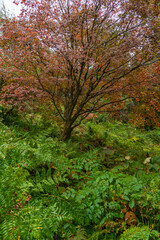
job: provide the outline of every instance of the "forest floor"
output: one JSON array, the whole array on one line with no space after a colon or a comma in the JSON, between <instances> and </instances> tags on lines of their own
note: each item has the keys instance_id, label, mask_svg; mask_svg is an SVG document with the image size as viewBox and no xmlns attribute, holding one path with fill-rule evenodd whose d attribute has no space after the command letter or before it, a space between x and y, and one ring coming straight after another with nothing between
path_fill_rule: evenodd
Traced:
<instances>
[{"instance_id":1,"label":"forest floor","mask_svg":"<svg viewBox=\"0 0 160 240\"><path fill-rule=\"evenodd\" d=\"M34 119L30 118L26 120L19 117L4 123L0 122L0 239L13 240L13 239L24 240L36 239L45 240L57 239L70 240L81 240L88 239L93 240L106 239L135 240L160 239L160 129L148 130L139 131L132 126L116 121L100 118L95 122L89 121L85 122L73 132L71 139L65 142L59 140L59 129L56 123L52 123L36 115Z\"/></svg>"}]
</instances>

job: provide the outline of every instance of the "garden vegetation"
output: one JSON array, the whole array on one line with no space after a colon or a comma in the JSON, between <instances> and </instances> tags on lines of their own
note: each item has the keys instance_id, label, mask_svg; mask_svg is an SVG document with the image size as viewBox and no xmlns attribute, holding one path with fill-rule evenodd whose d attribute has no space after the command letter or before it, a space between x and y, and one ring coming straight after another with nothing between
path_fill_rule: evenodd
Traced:
<instances>
[{"instance_id":1,"label":"garden vegetation","mask_svg":"<svg viewBox=\"0 0 160 240\"><path fill-rule=\"evenodd\" d=\"M159 3L155 0L46 0L14 0L15 4L21 3L21 14L15 18L7 16L4 5L0 13L0 166L0 239L5 240L135 240L160 240L160 234L160 95L159 72L160 68L159 59Z\"/></svg>"}]
</instances>

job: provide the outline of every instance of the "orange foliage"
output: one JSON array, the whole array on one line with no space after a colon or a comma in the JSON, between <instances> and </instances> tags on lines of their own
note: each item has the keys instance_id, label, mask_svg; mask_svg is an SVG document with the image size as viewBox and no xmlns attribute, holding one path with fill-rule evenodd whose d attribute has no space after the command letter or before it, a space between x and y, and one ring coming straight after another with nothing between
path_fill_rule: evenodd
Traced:
<instances>
[{"instance_id":1,"label":"orange foliage","mask_svg":"<svg viewBox=\"0 0 160 240\"><path fill-rule=\"evenodd\" d=\"M157 23L158 19L154 8L144 0L140 1L130 1L121 0L108 1L60 0L62 1L55 0L37 1L27 0L17 1L16 3L21 2L23 9L19 18L10 20L4 19L1 28L0 44L1 48L0 54L1 60L0 67L0 71L6 83L19 83L20 86L24 86L35 88L42 93L38 96L41 102L45 102L52 110L54 105L54 112L58 122L63 122L64 130L62 138L66 139L70 136L73 129L81 123L81 121L87 117L89 113L101 111L115 112L119 113L124 107L127 99L132 99L139 103L141 98L148 106L148 90L154 90L155 94L152 105L159 108L157 95L158 91L153 84L149 85L150 79L147 71L143 69L143 73L137 69L154 60L157 56ZM147 17L149 13L155 17L156 21ZM139 83L140 78L144 83Z\"/></svg>"},{"instance_id":2,"label":"orange foliage","mask_svg":"<svg viewBox=\"0 0 160 240\"><path fill-rule=\"evenodd\" d=\"M133 226L137 225L137 218L135 214L131 211L130 211L126 213L125 216L125 220L128 225L135 225Z\"/></svg>"}]
</instances>

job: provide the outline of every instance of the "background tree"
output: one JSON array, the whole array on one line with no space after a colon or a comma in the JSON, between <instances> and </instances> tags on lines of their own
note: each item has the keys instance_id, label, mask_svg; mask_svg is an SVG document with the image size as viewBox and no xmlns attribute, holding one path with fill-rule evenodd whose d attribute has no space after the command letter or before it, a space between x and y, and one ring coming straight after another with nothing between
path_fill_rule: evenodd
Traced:
<instances>
[{"instance_id":1,"label":"background tree","mask_svg":"<svg viewBox=\"0 0 160 240\"><path fill-rule=\"evenodd\" d=\"M1 69L0 84L0 115L4 121L7 117L16 107L21 112L26 110L26 102L30 102L31 105L32 100L36 94L36 89L34 89L29 86L20 86L19 82L14 81L13 83L11 76L7 74L7 66L9 66L2 61L0 64ZM8 21L8 24L11 20L12 22L13 15L7 10L3 1L2 2L0 10L0 14L1 26L3 26L4 22ZM11 56L11 52L14 50L11 45L9 50ZM3 34L3 32L0 33Z\"/></svg>"},{"instance_id":2,"label":"background tree","mask_svg":"<svg viewBox=\"0 0 160 240\"><path fill-rule=\"evenodd\" d=\"M5 6L3 1L1 1L0 8L0 19L2 19L4 17L8 17L8 13Z\"/></svg>"},{"instance_id":3,"label":"background tree","mask_svg":"<svg viewBox=\"0 0 160 240\"><path fill-rule=\"evenodd\" d=\"M110 110L111 115L115 118L122 121L132 123L136 126L140 128L148 128L159 127L160 113L160 66L158 62L151 65L147 65L142 68L140 68L128 75L123 83L120 87L120 91L124 93L122 94L127 97L127 96L132 98L128 99L124 102L122 106L118 105L114 112L112 107Z\"/></svg>"},{"instance_id":4,"label":"background tree","mask_svg":"<svg viewBox=\"0 0 160 240\"><path fill-rule=\"evenodd\" d=\"M63 131L62 138L65 139L69 138L73 129L77 126L92 112L98 111L112 104L120 103L127 98L131 98L132 95L124 96L122 88L126 80L126 76L154 59L157 53L157 42L153 44L151 40L155 34L150 20L145 14L145 9L146 1L136 2L135 8L132 1L120 0L78 0L54 0L38 1L24 0L20 2L23 6L20 18L9 21L5 21L2 28L3 34L1 38L1 59L7 70L1 69L4 78L13 79L10 81L25 85L35 87L43 93L44 101L50 101L54 107L59 122L63 123Z\"/></svg>"}]
</instances>

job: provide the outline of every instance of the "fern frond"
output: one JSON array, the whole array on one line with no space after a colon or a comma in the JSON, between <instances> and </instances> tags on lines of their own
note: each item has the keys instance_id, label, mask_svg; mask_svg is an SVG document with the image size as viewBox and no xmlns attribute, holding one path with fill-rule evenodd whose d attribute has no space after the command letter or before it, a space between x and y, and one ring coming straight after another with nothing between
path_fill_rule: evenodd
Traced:
<instances>
[{"instance_id":1,"label":"fern frond","mask_svg":"<svg viewBox=\"0 0 160 240\"><path fill-rule=\"evenodd\" d=\"M77 226L77 230L74 236L70 237L69 240L87 240L88 239L87 234L85 230L85 229L80 226Z\"/></svg>"}]
</instances>

